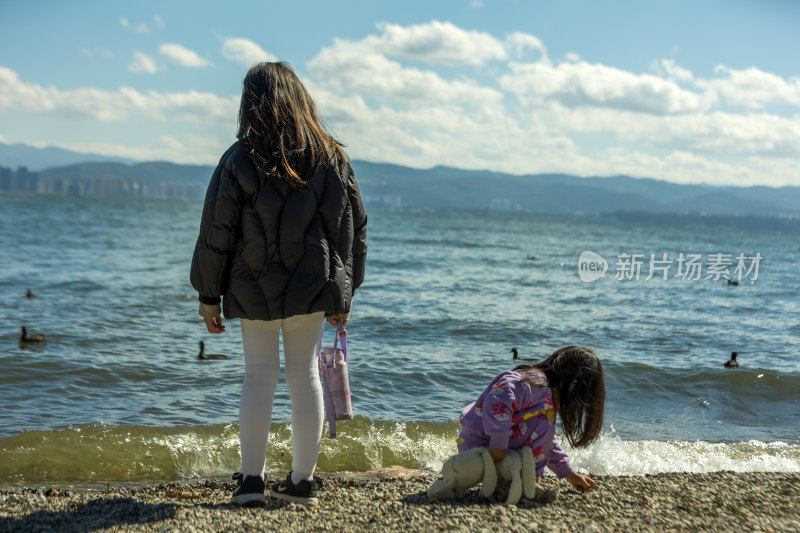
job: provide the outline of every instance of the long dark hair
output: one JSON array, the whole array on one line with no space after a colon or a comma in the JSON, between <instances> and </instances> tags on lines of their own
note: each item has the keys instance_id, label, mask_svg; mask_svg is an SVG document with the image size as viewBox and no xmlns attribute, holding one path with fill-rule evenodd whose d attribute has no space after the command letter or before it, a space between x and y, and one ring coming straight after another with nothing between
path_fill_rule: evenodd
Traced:
<instances>
[{"instance_id":1,"label":"long dark hair","mask_svg":"<svg viewBox=\"0 0 800 533\"><path fill-rule=\"evenodd\" d=\"M558 412L567 439L573 447L586 447L598 438L602 428L605 396L604 377L602 364L590 348L583 346L567 346L557 350L544 361L531 365L520 365L513 370L521 372L537 369L544 373L551 387L555 390ZM542 386L533 379L531 385Z\"/></svg>"},{"instance_id":2,"label":"long dark hair","mask_svg":"<svg viewBox=\"0 0 800 533\"><path fill-rule=\"evenodd\" d=\"M318 116L315 104L289 64L282 62L262 62L251 67L244 78L237 137L255 166L270 178L294 188L302 187L320 167L328 163L334 154L346 158L341 143L328 132Z\"/></svg>"}]
</instances>

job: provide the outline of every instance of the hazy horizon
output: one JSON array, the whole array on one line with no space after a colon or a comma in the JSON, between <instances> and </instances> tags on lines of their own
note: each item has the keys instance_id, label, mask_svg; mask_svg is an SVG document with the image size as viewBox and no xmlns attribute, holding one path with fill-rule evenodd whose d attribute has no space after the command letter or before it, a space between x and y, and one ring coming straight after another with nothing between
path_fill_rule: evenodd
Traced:
<instances>
[{"instance_id":1,"label":"hazy horizon","mask_svg":"<svg viewBox=\"0 0 800 533\"><path fill-rule=\"evenodd\" d=\"M735 185L712 183L687 184L648 176L641 176L620 174L606 175L587 175L567 174L559 172L543 172L535 174L516 174L512 172L505 172L490 168L466 168L449 165L437 165L426 167L417 167L386 161L377 161L362 159L354 159L357 161L377 165L389 165L419 171L430 171L439 168L444 168L467 172L483 172L507 175L517 177L530 177L550 175L556 176L560 175L582 179L598 178L602 179L621 178L629 178L635 180L649 180L677 185L699 185L713 188L732 187L766 187L774 189L787 187L794 188L800 188L800 184L780 185L775 186L767 185ZM38 167L27 162L19 164L14 163L8 164L0 158L0 166L14 169L19 166L26 166L30 170L36 172L65 166L78 165L86 163L116 163L128 165L155 163L164 163L185 166L201 166L213 168L215 164L203 163L178 163L162 160L138 160L97 153L68 150L52 145L36 146L24 143L5 143L0 140L0 145L10 146L22 146L39 150L55 149L79 156L83 155L91 159L65 163L59 163Z\"/></svg>"}]
</instances>

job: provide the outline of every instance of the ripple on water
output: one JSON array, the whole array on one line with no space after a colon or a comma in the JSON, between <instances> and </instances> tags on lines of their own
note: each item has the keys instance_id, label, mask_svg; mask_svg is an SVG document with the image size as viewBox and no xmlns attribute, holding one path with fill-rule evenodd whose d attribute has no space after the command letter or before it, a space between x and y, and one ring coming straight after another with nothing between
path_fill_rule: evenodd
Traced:
<instances>
[{"instance_id":1,"label":"ripple on water","mask_svg":"<svg viewBox=\"0 0 800 533\"><path fill-rule=\"evenodd\" d=\"M607 365L607 419L624 439L796 439L800 431L798 398L800 363L793 349L800 333L794 271L789 237L660 228L648 229L515 219L370 212L368 276L356 295L350 330L351 384L358 413L373 420L455 420L462 407L474 399L496 373L514 366L509 349L517 346L522 356L541 359L567 343L591 345ZM136 202L62 198L0 198L3 214L0 242L4 261L0 279L0 320L8 325L1 335L0 397L14 399L0 424L0 434L16 433L23 427L47 429L100 422L156 426L225 424L236 419L244 367L238 321L226 321L228 333L211 337L202 326L188 274L201 206L154 201ZM579 280L575 266L581 250L592 249L610 261L621 251L642 253L739 251L753 248L771 254L757 282L732 288L712 281L614 280L613 271L590 285ZM48 345L23 349L17 345L18 325L24 322L49 336ZM196 360L198 340L213 343L213 352L230 354L231 360L206 364ZM282 380L276 393L275 420L283 424L290 415L287 388ZM739 351L742 365L738 372L723 374L721 364L732 351ZM736 410L736 396L745 390L748 406ZM41 295L32 301L22 297L29 286ZM28 245L20 246L12 236L28 234ZM709 405L691 403L699 397Z\"/></svg>"}]
</instances>

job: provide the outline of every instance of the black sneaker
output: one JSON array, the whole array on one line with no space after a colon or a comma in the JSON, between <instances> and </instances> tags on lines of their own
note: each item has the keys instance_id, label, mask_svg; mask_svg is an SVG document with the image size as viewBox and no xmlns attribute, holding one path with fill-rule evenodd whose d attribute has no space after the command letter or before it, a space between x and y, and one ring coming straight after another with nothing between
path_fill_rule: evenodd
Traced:
<instances>
[{"instance_id":1,"label":"black sneaker","mask_svg":"<svg viewBox=\"0 0 800 533\"><path fill-rule=\"evenodd\" d=\"M310 505L316 505L318 502L317 495L318 487L318 483L315 478L310 481L304 480L295 485L292 481L290 472L284 481L276 483L271 486L270 495L275 498L295 503Z\"/></svg>"},{"instance_id":2,"label":"black sneaker","mask_svg":"<svg viewBox=\"0 0 800 533\"><path fill-rule=\"evenodd\" d=\"M238 472L233 474L233 479L237 481L237 485L230 502L248 507L263 506L266 504L265 489L265 481L259 476L245 476Z\"/></svg>"}]
</instances>

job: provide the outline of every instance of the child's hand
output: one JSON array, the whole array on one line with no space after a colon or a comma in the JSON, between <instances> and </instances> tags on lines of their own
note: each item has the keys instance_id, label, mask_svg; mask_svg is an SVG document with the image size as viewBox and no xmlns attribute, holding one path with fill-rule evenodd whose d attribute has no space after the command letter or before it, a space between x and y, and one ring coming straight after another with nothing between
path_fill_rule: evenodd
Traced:
<instances>
[{"instance_id":1,"label":"child's hand","mask_svg":"<svg viewBox=\"0 0 800 533\"><path fill-rule=\"evenodd\" d=\"M220 314L217 314L213 316L208 316L203 318L206 326L209 333L214 334L220 334L225 332L226 330L225 326L222 324L222 320Z\"/></svg>"},{"instance_id":2,"label":"child's hand","mask_svg":"<svg viewBox=\"0 0 800 533\"><path fill-rule=\"evenodd\" d=\"M569 483L577 490L580 492L588 492L592 490L595 483L591 478L582 474L574 473L566 478Z\"/></svg>"},{"instance_id":3,"label":"child's hand","mask_svg":"<svg viewBox=\"0 0 800 533\"><path fill-rule=\"evenodd\" d=\"M333 326L338 327L339 323L344 327L349 319L351 313L342 313L340 314L328 316L325 320Z\"/></svg>"},{"instance_id":4,"label":"child's hand","mask_svg":"<svg viewBox=\"0 0 800 533\"><path fill-rule=\"evenodd\" d=\"M506 453L506 449L500 448L489 448L489 451L491 455L495 462L499 462L500 461L505 457Z\"/></svg>"}]
</instances>

